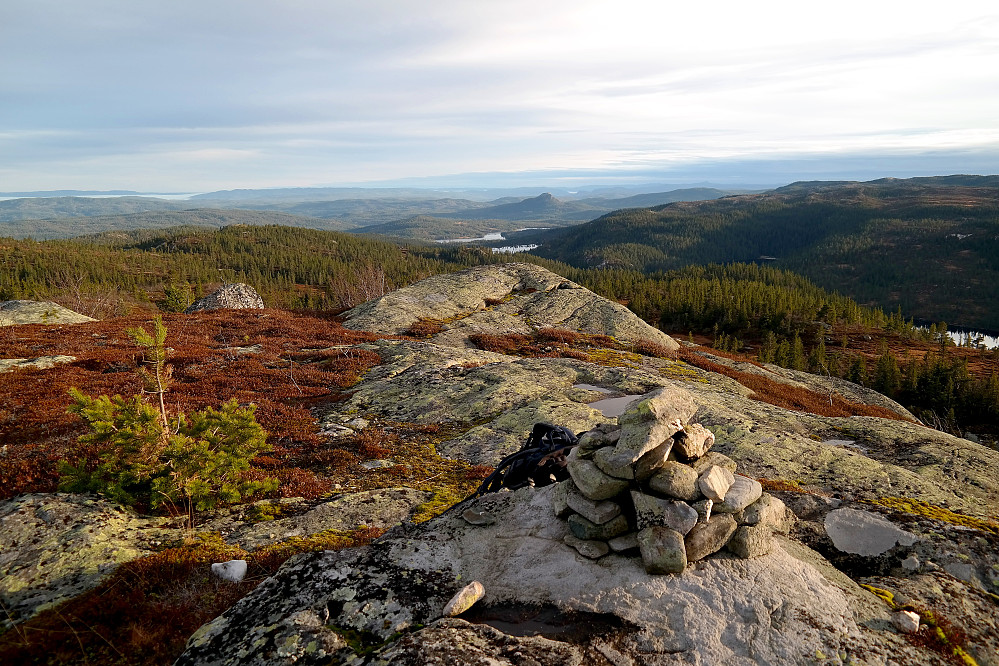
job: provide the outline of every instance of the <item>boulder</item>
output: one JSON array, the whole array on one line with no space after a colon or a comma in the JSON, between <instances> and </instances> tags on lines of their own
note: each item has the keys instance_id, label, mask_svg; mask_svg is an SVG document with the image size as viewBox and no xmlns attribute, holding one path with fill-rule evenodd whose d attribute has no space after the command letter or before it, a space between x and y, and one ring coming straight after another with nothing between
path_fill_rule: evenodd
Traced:
<instances>
[{"instance_id":1,"label":"boulder","mask_svg":"<svg viewBox=\"0 0 999 666\"><path fill-rule=\"evenodd\" d=\"M735 473L737 468L737 463L727 456L715 451L707 451L706 453L691 462L690 465L699 475L710 466L718 466Z\"/></svg>"},{"instance_id":2,"label":"boulder","mask_svg":"<svg viewBox=\"0 0 999 666\"><path fill-rule=\"evenodd\" d=\"M795 519L794 514L790 512L781 500L768 493L762 493L760 498L735 516L738 524L753 525L761 524L769 526L775 532L788 533Z\"/></svg>"},{"instance_id":3,"label":"boulder","mask_svg":"<svg viewBox=\"0 0 999 666\"><path fill-rule=\"evenodd\" d=\"M595 524L604 524L621 514L621 508L618 503L607 501L594 501L587 498L573 488L571 482L565 482L568 492L566 498L566 506Z\"/></svg>"},{"instance_id":4,"label":"boulder","mask_svg":"<svg viewBox=\"0 0 999 666\"><path fill-rule=\"evenodd\" d=\"M197 301L186 308L183 312L187 314L203 311L222 309L264 309L264 304L260 296L251 286L241 283L225 284L208 296Z\"/></svg>"},{"instance_id":5,"label":"boulder","mask_svg":"<svg viewBox=\"0 0 999 666\"><path fill-rule=\"evenodd\" d=\"M597 540L604 541L621 535L627 532L629 528L628 522L625 516L620 515L602 524L596 524L580 515L574 514L568 517L568 525L574 536L583 540Z\"/></svg>"},{"instance_id":6,"label":"boulder","mask_svg":"<svg viewBox=\"0 0 999 666\"><path fill-rule=\"evenodd\" d=\"M0 502L0 599L6 612L0 621L0 626L9 626L9 620L23 621L46 609L95 587L121 563L153 553L160 544L174 536L176 531L166 528L166 520L140 518L107 501L89 495L47 494L29 494Z\"/></svg>"},{"instance_id":7,"label":"boulder","mask_svg":"<svg viewBox=\"0 0 999 666\"><path fill-rule=\"evenodd\" d=\"M54 356L43 356L32 358L20 358L0 359L0 373L8 372L20 369L49 369L61 364L76 362L76 357L65 355L56 355Z\"/></svg>"},{"instance_id":8,"label":"boulder","mask_svg":"<svg viewBox=\"0 0 999 666\"><path fill-rule=\"evenodd\" d=\"M248 564L246 560L240 559L211 564L211 571L213 575L223 580L230 582L239 582L243 580L247 572Z\"/></svg>"},{"instance_id":9,"label":"boulder","mask_svg":"<svg viewBox=\"0 0 999 666\"><path fill-rule=\"evenodd\" d=\"M673 442L672 438L666 440L661 444L653 449L642 455L634 465L634 478L642 482L646 481L656 473L667 461L672 448Z\"/></svg>"},{"instance_id":10,"label":"boulder","mask_svg":"<svg viewBox=\"0 0 999 666\"><path fill-rule=\"evenodd\" d=\"M698 423L684 425L686 426L674 435L673 453L682 461L691 461L701 457L712 447L715 441L715 435Z\"/></svg>"},{"instance_id":11,"label":"boulder","mask_svg":"<svg viewBox=\"0 0 999 666\"><path fill-rule=\"evenodd\" d=\"M587 540L579 538L571 534L565 536L563 540L565 544L573 548L580 554L589 559L598 559L608 554L610 550L607 542L599 540Z\"/></svg>"},{"instance_id":12,"label":"boulder","mask_svg":"<svg viewBox=\"0 0 999 666\"><path fill-rule=\"evenodd\" d=\"M444 607L442 614L445 617L455 617L468 610L476 603L483 598L485 594L485 590L482 584L478 581L474 581L458 591Z\"/></svg>"}]
</instances>

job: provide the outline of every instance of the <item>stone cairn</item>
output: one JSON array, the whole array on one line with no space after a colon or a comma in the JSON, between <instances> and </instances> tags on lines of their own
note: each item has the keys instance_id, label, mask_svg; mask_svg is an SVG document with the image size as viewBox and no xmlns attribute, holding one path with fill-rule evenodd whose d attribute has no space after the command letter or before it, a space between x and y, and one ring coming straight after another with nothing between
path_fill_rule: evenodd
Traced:
<instances>
[{"instance_id":1,"label":"stone cairn","mask_svg":"<svg viewBox=\"0 0 999 666\"><path fill-rule=\"evenodd\" d=\"M601 425L583 434L566 462L572 479L558 483L553 492L555 515L566 520L571 533L564 541L584 556L595 560L611 552L639 551L648 574L675 574L683 572L686 566L725 548L740 558L752 558L771 552L774 531L787 531L789 516L781 500L765 493L757 480L735 474L736 462L710 449L715 436L700 424L688 424L697 409L692 396L682 389L665 388L644 396L619 417L619 425Z\"/></svg>"}]
</instances>

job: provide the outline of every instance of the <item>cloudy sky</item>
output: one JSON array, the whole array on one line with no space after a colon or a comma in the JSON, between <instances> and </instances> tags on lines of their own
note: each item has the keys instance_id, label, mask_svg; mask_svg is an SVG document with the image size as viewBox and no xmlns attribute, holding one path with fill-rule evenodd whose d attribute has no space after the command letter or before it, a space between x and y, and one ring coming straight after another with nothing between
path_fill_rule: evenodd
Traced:
<instances>
[{"instance_id":1,"label":"cloudy sky","mask_svg":"<svg viewBox=\"0 0 999 666\"><path fill-rule=\"evenodd\" d=\"M999 7L994 0L926 3L888 0L853 2L705 2L544 0L4 0L0 4L0 191L55 189L131 189L147 191L204 191L226 188L386 183L508 185L602 182L777 183L802 178L841 178L999 172Z\"/></svg>"}]
</instances>

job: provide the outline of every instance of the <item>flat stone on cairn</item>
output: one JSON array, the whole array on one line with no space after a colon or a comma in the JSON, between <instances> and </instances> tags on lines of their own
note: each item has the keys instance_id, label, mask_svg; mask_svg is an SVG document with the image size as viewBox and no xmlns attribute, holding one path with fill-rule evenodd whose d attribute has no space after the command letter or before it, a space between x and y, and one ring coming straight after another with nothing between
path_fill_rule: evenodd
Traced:
<instances>
[{"instance_id":1,"label":"flat stone on cairn","mask_svg":"<svg viewBox=\"0 0 999 666\"><path fill-rule=\"evenodd\" d=\"M736 474L736 461L711 450L716 436L700 424L689 422L698 409L690 393L681 388L665 387L645 395L619 416L619 426L603 424L583 434L568 458L569 479L554 487L552 498L555 515L567 521L570 532L563 541L585 557L596 560L612 552L622 554L638 550L648 574L681 574L687 565L725 549L739 558L751 558L769 554L774 546L773 531L787 531L792 519L783 503L765 492L757 480Z\"/></svg>"}]
</instances>

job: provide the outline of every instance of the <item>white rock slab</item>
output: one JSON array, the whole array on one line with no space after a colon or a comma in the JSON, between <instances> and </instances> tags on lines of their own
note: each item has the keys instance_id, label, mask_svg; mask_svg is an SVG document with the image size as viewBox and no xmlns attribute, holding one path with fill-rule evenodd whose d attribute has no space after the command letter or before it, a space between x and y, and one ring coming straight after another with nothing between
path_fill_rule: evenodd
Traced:
<instances>
[{"instance_id":1,"label":"white rock slab","mask_svg":"<svg viewBox=\"0 0 999 666\"><path fill-rule=\"evenodd\" d=\"M918 540L917 536L898 527L884 518L869 512L847 508L833 510L827 514L824 525L827 533L832 540L835 547L841 551L870 557L881 555L897 545L910 546Z\"/></svg>"},{"instance_id":2,"label":"white rock slab","mask_svg":"<svg viewBox=\"0 0 999 666\"><path fill-rule=\"evenodd\" d=\"M232 560L231 561L220 563L212 563L211 570L214 575L221 579L233 582L241 582L247 573L247 560Z\"/></svg>"}]
</instances>

